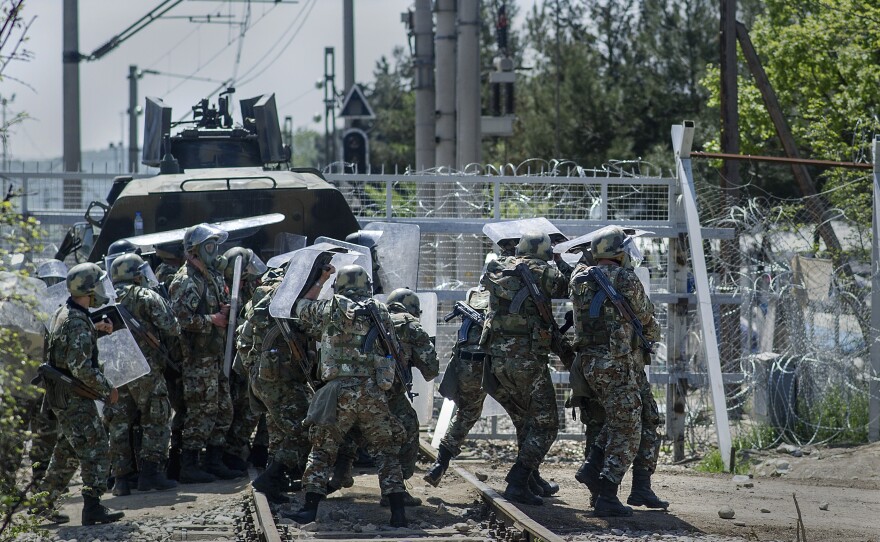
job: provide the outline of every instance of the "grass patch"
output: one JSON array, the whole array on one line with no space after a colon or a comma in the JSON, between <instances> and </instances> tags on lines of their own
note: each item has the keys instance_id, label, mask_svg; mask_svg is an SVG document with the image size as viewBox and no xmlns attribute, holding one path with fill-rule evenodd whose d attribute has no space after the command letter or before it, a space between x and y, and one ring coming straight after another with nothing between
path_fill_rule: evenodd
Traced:
<instances>
[{"instance_id":1,"label":"grass patch","mask_svg":"<svg viewBox=\"0 0 880 542\"><path fill-rule=\"evenodd\" d=\"M720 451L717 449L711 449L696 466L695 470L702 472L715 473L721 473L726 472L726 466L723 461ZM734 474L749 474L751 463L747 461L742 461L738 455L737 461Z\"/></svg>"}]
</instances>

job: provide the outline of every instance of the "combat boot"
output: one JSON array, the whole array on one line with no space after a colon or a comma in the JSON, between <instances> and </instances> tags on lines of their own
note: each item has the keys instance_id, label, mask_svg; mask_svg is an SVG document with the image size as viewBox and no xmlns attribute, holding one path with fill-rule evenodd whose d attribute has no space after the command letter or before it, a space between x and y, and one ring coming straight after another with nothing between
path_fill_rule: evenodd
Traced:
<instances>
[{"instance_id":1,"label":"combat boot","mask_svg":"<svg viewBox=\"0 0 880 542\"><path fill-rule=\"evenodd\" d=\"M267 446L254 444L251 448L247 461L256 468L265 468L268 464L268 450Z\"/></svg>"},{"instance_id":2,"label":"combat boot","mask_svg":"<svg viewBox=\"0 0 880 542\"><path fill-rule=\"evenodd\" d=\"M554 482L547 481L540 476L539 469L534 469L532 472L531 480L534 480L540 488L542 492L541 494L535 493L540 496L547 497L552 496L559 492L559 485Z\"/></svg>"},{"instance_id":3,"label":"combat boot","mask_svg":"<svg viewBox=\"0 0 880 542\"><path fill-rule=\"evenodd\" d=\"M30 515L38 517L45 521L56 524L64 524L70 522L70 517L51 505L39 505L31 508L28 512Z\"/></svg>"},{"instance_id":4,"label":"combat boot","mask_svg":"<svg viewBox=\"0 0 880 542\"><path fill-rule=\"evenodd\" d=\"M323 495L317 493L307 492L305 496L305 504L299 511L288 516L299 524L306 524L315 521L317 514L318 506L321 500L325 498Z\"/></svg>"},{"instance_id":5,"label":"combat boot","mask_svg":"<svg viewBox=\"0 0 880 542\"><path fill-rule=\"evenodd\" d=\"M411 507L420 506L422 503L421 499L414 497L406 491L399 494L402 495L404 506L409 506ZM380 506L385 507L390 506L390 500L389 495L383 495L380 500Z\"/></svg>"},{"instance_id":6,"label":"combat boot","mask_svg":"<svg viewBox=\"0 0 880 542\"><path fill-rule=\"evenodd\" d=\"M298 464L291 468L283 467L282 491L287 492L299 492L302 488L302 480L303 470Z\"/></svg>"},{"instance_id":7,"label":"combat boot","mask_svg":"<svg viewBox=\"0 0 880 542\"><path fill-rule=\"evenodd\" d=\"M353 460L351 457L338 456L334 465L334 469L327 485L328 494L343 488L353 487L354 483L352 474Z\"/></svg>"},{"instance_id":8,"label":"combat boot","mask_svg":"<svg viewBox=\"0 0 880 542\"><path fill-rule=\"evenodd\" d=\"M129 481L126 476L116 476L112 492L113 496L127 496L131 494L131 489Z\"/></svg>"},{"instance_id":9,"label":"combat boot","mask_svg":"<svg viewBox=\"0 0 880 542\"><path fill-rule=\"evenodd\" d=\"M229 469L222 461L222 448L218 446L207 445L206 452L202 467L204 471L215 476L220 479L227 480L240 478L245 476L247 472Z\"/></svg>"},{"instance_id":10,"label":"combat boot","mask_svg":"<svg viewBox=\"0 0 880 542\"><path fill-rule=\"evenodd\" d=\"M594 506L598 496L599 486L599 480L604 461L604 450L596 446L590 447L590 453L587 459L577 471L575 477L577 481L586 485L591 495L590 502L590 506Z\"/></svg>"},{"instance_id":11,"label":"combat boot","mask_svg":"<svg viewBox=\"0 0 880 542\"><path fill-rule=\"evenodd\" d=\"M275 460L271 460L267 467L252 483L254 490L264 494L269 501L275 504L286 504L290 502L289 498L283 494L283 485L285 485L284 468L282 463Z\"/></svg>"},{"instance_id":12,"label":"combat boot","mask_svg":"<svg viewBox=\"0 0 880 542\"><path fill-rule=\"evenodd\" d=\"M208 483L216 481L217 477L201 469L199 465L199 451L195 449L186 449L181 451L180 458L181 465L179 475L179 481L184 484L193 483Z\"/></svg>"},{"instance_id":13,"label":"combat boot","mask_svg":"<svg viewBox=\"0 0 880 542\"><path fill-rule=\"evenodd\" d=\"M614 483L602 476L600 479L598 496L594 508L594 515L600 517L605 517L609 516L622 517L632 516L633 512L632 508L626 506L621 503L617 496L619 485Z\"/></svg>"},{"instance_id":14,"label":"combat boot","mask_svg":"<svg viewBox=\"0 0 880 542\"><path fill-rule=\"evenodd\" d=\"M82 512L81 523L84 526L94 525L100 523L110 523L118 521L124 517L124 513L120 511L116 512L112 512L104 506L100 504L100 498L83 495L83 500L84 504Z\"/></svg>"},{"instance_id":15,"label":"combat boot","mask_svg":"<svg viewBox=\"0 0 880 542\"><path fill-rule=\"evenodd\" d=\"M661 509L667 509L669 505L668 501L661 500L654 492L651 487L651 472L642 469L632 470L632 481L631 492L626 503L633 506L643 506L648 508Z\"/></svg>"},{"instance_id":16,"label":"combat boot","mask_svg":"<svg viewBox=\"0 0 880 542\"><path fill-rule=\"evenodd\" d=\"M393 493L388 496L391 512L390 526L395 527L406 527L408 524L405 512L404 493Z\"/></svg>"},{"instance_id":17,"label":"combat boot","mask_svg":"<svg viewBox=\"0 0 880 542\"><path fill-rule=\"evenodd\" d=\"M142 461L141 468L138 478L137 487L138 491L160 490L159 491L174 489L179 484L173 480L169 480L157 462L147 461Z\"/></svg>"},{"instance_id":18,"label":"combat boot","mask_svg":"<svg viewBox=\"0 0 880 542\"><path fill-rule=\"evenodd\" d=\"M437 460L423 478L428 483L437 488L442 478L449 466L449 462L453 457L453 453L441 444L439 448Z\"/></svg>"},{"instance_id":19,"label":"combat boot","mask_svg":"<svg viewBox=\"0 0 880 542\"><path fill-rule=\"evenodd\" d=\"M544 494L543 488L540 485L535 478L534 471L529 475L528 482L529 490L535 495L540 497L544 497L549 496Z\"/></svg>"},{"instance_id":20,"label":"combat boot","mask_svg":"<svg viewBox=\"0 0 880 542\"><path fill-rule=\"evenodd\" d=\"M225 465L231 470L240 471L247 471L248 467L247 461L236 455L228 452L223 452L222 456L222 460Z\"/></svg>"},{"instance_id":21,"label":"combat boot","mask_svg":"<svg viewBox=\"0 0 880 542\"><path fill-rule=\"evenodd\" d=\"M532 505L543 505L543 499L539 496L533 494L529 488L529 479L531 471L518 462L515 463L506 477L508 484L503 494L505 498L513 502Z\"/></svg>"},{"instance_id":22,"label":"combat boot","mask_svg":"<svg viewBox=\"0 0 880 542\"><path fill-rule=\"evenodd\" d=\"M179 480L181 467L181 448L174 446L172 446L169 451L169 456L165 468L166 478L173 480Z\"/></svg>"}]
</instances>

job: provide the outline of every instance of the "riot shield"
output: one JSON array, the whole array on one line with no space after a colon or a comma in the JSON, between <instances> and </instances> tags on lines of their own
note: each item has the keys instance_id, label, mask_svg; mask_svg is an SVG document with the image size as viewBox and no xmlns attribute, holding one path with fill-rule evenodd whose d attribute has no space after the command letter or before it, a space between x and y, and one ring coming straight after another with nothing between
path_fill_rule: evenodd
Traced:
<instances>
[{"instance_id":1,"label":"riot shield","mask_svg":"<svg viewBox=\"0 0 880 542\"><path fill-rule=\"evenodd\" d=\"M118 330L115 325L112 334L98 338L99 363L106 378L114 387L119 387L129 383L149 373L151 368L137 344L130 330L123 324Z\"/></svg>"},{"instance_id":2,"label":"riot shield","mask_svg":"<svg viewBox=\"0 0 880 542\"><path fill-rule=\"evenodd\" d=\"M567 252L580 252L589 249L593 240L599 232L606 228L602 227L572 239L555 245L553 249L555 253L564 254ZM652 231L630 228L622 228L625 234L631 237L638 237L655 234Z\"/></svg>"},{"instance_id":3,"label":"riot shield","mask_svg":"<svg viewBox=\"0 0 880 542\"><path fill-rule=\"evenodd\" d=\"M356 254L358 258L352 263L359 265L365 269L370 277L371 281L373 280L373 270L372 257L369 248L359 245L323 236L315 238L314 246L323 243L346 249L348 252Z\"/></svg>"},{"instance_id":4,"label":"riot shield","mask_svg":"<svg viewBox=\"0 0 880 542\"><path fill-rule=\"evenodd\" d=\"M226 377L228 378L232 367L233 353L233 348L236 326L236 320L238 315L240 295L240 290L242 274L242 256L237 256L234 261L233 266L233 277L231 289L230 311L229 312L227 328L227 336L225 348L223 370Z\"/></svg>"},{"instance_id":5,"label":"riot shield","mask_svg":"<svg viewBox=\"0 0 880 542\"><path fill-rule=\"evenodd\" d=\"M61 282L45 289L37 302L37 307L45 328L48 329L51 320L58 308L62 306L70 295L65 282Z\"/></svg>"},{"instance_id":6,"label":"riot shield","mask_svg":"<svg viewBox=\"0 0 880 542\"><path fill-rule=\"evenodd\" d=\"M286 218L280 213L272 213L264 215L211 223L210 225L226 231L229 235L227 241L237 240L253 234L261 227L281 222ZM145 247L182 242L187 228L176 229L125 238L130 242L140 247Z\"/></svg>"},{"instance_id":7,"label":"riot shield","mask_svg":"<svg viewBox=\"0 0 880 542\"><path fill-rule=\"evenodd\" d=\"M0 290L3 294L4 299L0 299L0 328L14 331L18 337L26 355L32 360L40 361L43 357L43 341L45 333L45 329L34 305L45 296L46 286L41 280L23 276L5 271L0 271ZM0 363L12 365L26 370L22 382L29 382L36 375L35 368L28 365L22 365L20 358L13 353L0 349Z\"/></svg>"},{"instance_id":8,"label":"riot shield","mask_svg":"<svg viewBox=\"0 0 880 542\"><path fill-rule=\"evenodd\" d=\"M270 315L276 318L291 319L296 303L319 277L321 268L328 263L338 270L343 266L355 263L361 254L346 252L338 246L327 243L320 243L298 250L292 254L288 268L281 283L276 290L269 307ZM325 299L330 297L336 272L326 281L318 299Z\"/></svg>"},{"instance_id":9,"label":"riot shield","mask_svg":"<svg viewBox=\"0 0 880 542\"><path fill-rule=\"evenodd\" d=\"M560 243L569 240L566 236L547 219L543 217L537 217L535 218L530 218L506 221L486 223L482 229L483 233L499 246L504 242L517 242L522 236L522 234L528 231L536 231L546 233L549 235L553 243Z\"/></svg>"},{"instance_id":10,"label":"riot shield","mask_svg":"<svg viewBox=\"0 0 880 542\"><path fill-rule=\"evenodd\" d=\"M289 259L289 254L296 250L298 250L307 246L307 237L299 234L284 233L280 233L275 236L274 249L275 256L266 263L270 267L280 267L286 263ZM271 263L275 258L279 258L282 256L288 256L279 265L272 265Z\"/></svg>"},{"instance_id":11,"label":"riot shield","mask_svg":"<svg viewBox=\"0 0 880 542\"><path fill-rule=\"evenodd\" d=\"M415 290L418 286L419 259L420 249L420 228L416 224L372 222L365 226L365 230L376 230L383 233L376 246L376 252L379 265L379 278L385 292L389 293L395 289L403 287Z\"/></svg>"}]
</instances>

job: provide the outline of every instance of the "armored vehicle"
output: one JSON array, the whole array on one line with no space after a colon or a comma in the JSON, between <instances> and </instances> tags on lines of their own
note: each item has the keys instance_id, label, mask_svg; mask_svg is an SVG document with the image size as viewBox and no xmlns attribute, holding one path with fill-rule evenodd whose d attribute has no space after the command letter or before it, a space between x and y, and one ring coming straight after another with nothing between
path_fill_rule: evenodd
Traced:
<instances>
[{"instance_id":1,"label":"armored vehicle","mask_svg":"<svg viewBox=\"0 0 880 542\"><path fill-rule=\"evenodd\" d=\"M313 169L289 169L290 148L283 145L273 94L239 101L242 121L235 126L229 111L230 96L234 89L229 89L220 96L217 107L211 107L206 99L193 107L193 122L171 123L171 108L158 98L146 98L143 164L160 169L158 174L144 178L116 177L105 202L91 202L86 215L86 222L70 230L57 256L60 260L75 249L90 261L100 261L111 243L122 238L185 227L202 222L212 222L275 213L284 214L284 221L260 228L240 243L254 250L265 260L284 249L285 234L303 235L311 241L320 236L342 239L358 229L358 223L341 193ZM100 233L91 234L91 227L100 228ZM175 135L171 134L172 128L181 128Z\"/></svg>"}]
</instances>

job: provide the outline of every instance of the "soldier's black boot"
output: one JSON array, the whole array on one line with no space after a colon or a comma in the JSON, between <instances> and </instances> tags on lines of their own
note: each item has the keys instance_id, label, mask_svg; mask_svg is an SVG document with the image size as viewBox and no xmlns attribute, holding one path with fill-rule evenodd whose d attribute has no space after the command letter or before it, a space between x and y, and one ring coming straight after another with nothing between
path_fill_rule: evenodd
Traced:
<instances>
[{"instance_id":1,"label":"soldier's black boot","mask_svg":"<svg viewBox=\"0 0 880 542\"><path fill-rule=\"evenodd\" d=\"M632 508L626 506L621 503L617 496L619 485L612 482L604 477L600 477L598 497L594 507L594 515L601 517L606 517L610 516L621 517L633 516L633 512Z\"/></svg>"},{"instance_id":2,"label":"soldier's black boot","mask_svg":"<svg viewBox=\"0 0 880 542\"><path fill-rule=\"evenodd\" d=\"M512 467L506 478L508 484L503 494L506 499L515 502L532 505L543 505L543 499L539 496L533 494L529 488L529 478L532 471L517 462Z\"/></svg>"},{"instance_id":3,"label":"soldier's black boot","mask_svg":"<svg viewBox=\"0 0 880 542\"><path fill-rule=\"evenodd\" d=\"M286 483L283 464L275 460L271 460L267 467L252 483L253 488L257 491L264 494L269 501L276 504L286 504L290 502L289 498L283 494L283 487Z\"/></svg>"},{"instance_id":4,"label":"soldier's black boot","mask_svg":"<svg viewBox=\"0 0 880 542\"><path fill-rule=\"evenodd\" d=\"M391 493L388 497L391 513L390 526L395 527L406 527L408 523L405 513L405 502L404 497L405 493Z\"/></svg>"},{"instance_id":5,"label":"soldier's black boot","mask_svg":"<svg viewBox=\"0 0 880 542\"><path fill-rule=\"evenodd\" d=\"M251 448L250 453L247 459L248 462L255 467L260 468L265 468L268 464L268 450L267 446L261 445L253 445Z\"/></svg>"},{"instance_id":6,"label":"soldier's black boot","mask_svg":"<svg viewBox=\"0 0 880 542\"><path fill-rule=\"evenodd\" d=\"M165 468L166 478L173 480L179 480L181 467L181 448L174 446L172 446L169 451L169 456Z\"/></svg>"},{"instance_id":7,"label":"soldier's black boot","mask_svg":"<svg viewBox=\"0 0 880 542\"><path fill-rule=\"evenodd\" d=\"M339 455L334 465L334 469L327 486L329 494L343 488L353 487L354 483L352 472L354 458Z\"/></svg>"},{"instance_id":8,"label":"soldier's black boot","mask_svg":"<svg viewBox=\"0 0 880 542\"><path fill-rule=\"evenodd\" d=\"M181 451L180 458L181 465L179 475L179 481L184 484L193 483L207 483L216 481L217 477L203 470L199 464L199 451L195 449L186 449Z\"/></svg>"},{"instance_id":9,"label":"soldier's black boot","mask_svg":"<svg viewBox=\"0 0 880 542\"><path fill-rule=\"evenodd\" d=\"M160 490L159 491L174 489L179 484L173 480L169 480L157 462L143 461L141 467L138 478L137 487L138 491Z\"/></svg>"},{"instance_id":10,"label":"soldier's black boot","mask_svg":"<svg viewBox=\"0 0 880 542\"><path fill-rule=\"evenodd\" d=\"M635 468L632 472L632 483L631 492L626 503L633 506L643 506L648 508L661 509L667 509L669 505L668 501L661 500L654 492L651 487L651 472L642 469L636 470Z\"/></svg>"},{"instance_id":11,"label":"soldier's black boot","mask_svg":"<svg viewBox=\"0 0 880 542\"><path fill-rule=\"evenodd\" d=\"M411 506L409 507L421 506L422 502L420 498L412 496L408 491L403 491L405 492L401 493L404 506ZM390 506L390 495L383 495L380 500L380 506L386 507Z\"/></svg>"},{"instance_id":12,"label":"soldier's black boot","mask_svg":"<svg viewBox=\"0 0 880 542\"><path fill-rule=\"evenodd\" d=\"M215 476L220 479L227 480L235 479L245 476L247 472L229 469L222 461L222 448L218 446L207 445L206 452L202 468L206 472Z\"/></svg>"},{"instance_id":13,"label":"soldier's black boot","mask_svg":"<svg viewBox=\"0 0 880 542\"><path fill-rule=\"evenodd\" d=\"M442 478L449 466L449 462L453 457L453 453L441 444L439 450L437 459L430 469L423 478L425 481L435 487L439 486L439 484Z\"/></svg>"},{"instance_id":14,"label":"soldier's black boot","mask_svg":"<svg viewBox=\"0 0 880 542\"><path fill-rule=\"evenodd\" d=\"M112 492L113 496L127 496L131 494L131 489L130 484L128 480L125 476L116 476Z\"/></svg>"},{"instance_id":15,"label":"soldier's black boot","mask_svg":"<svg viewBox=\"0 0 880 542\"><path fill-rule=\"evenodd\" d=\"M594 507L599 491L599 480L604 461L604 449L595 446L590 447L590 453L587 459L578 470L575 476L576 480L586 485L591 494L590 505Z\"/></svg>"},{"instance_id":16,"label":"soldier's black boot","mask_svg":"<svg viewBox=\"0 0 880 542\"><path fill-rule=\"evenodd\" d=\"M317 516L317 512L320 501L324 499L325 496L317 493L307 492L305 496L305 504L299 511L290 515L289 517L301 525L313 522Z\"/></svg>"},{"instance_id":17,"label":"soldier's black boot","mask_svg":"<svg viewBox=\"0 0 880 542\"><path fill-rule=\"evenodd\" d=\"M109 523L118 521L124 517L124 513L120 511L116 512L112 512L102 505L101 506L99 497L83 496L84 506L82 511L81 524L85 526L101 523Z\"/></svg>"},{"instance_id":18,"label":"soldier's black boot","mask_svg":"<svg viewBox=\"0 0 880 542\"><path fill-rule=\"evenodd\" d=\"M551 497L559 492L559 484L553 482L549 482L541 477L541 473L536 469L532 471L532 475L529 479L529 488L531 489L533 481L541 491L540 493L532 489L532 493L541 497Z\"/></svg>"},{"instance_id":19,"label":"soldier's black boot","mask_svg":"<svg viewBox=\"0 0 880 542\"><path fill-rule=\"evenodd\" d=\"M540 497L544 497L549 496L544 494L543 488L540 485L535 478L533 470L529 475L528 482L529 490L535 495Z\"/></svg>"},{"instance_id":20,"label":"soldier's black boot","mask_svg":"<svg viewBox=\"0 0 880 542\"><path fill-rule=\"evenodd\" d=\"M248 464L246 460L234 454L227 452L223 452L222 459L223 463L231 470L242 471L247 471L248 467Z\"/></svg>"}]
</instances>

